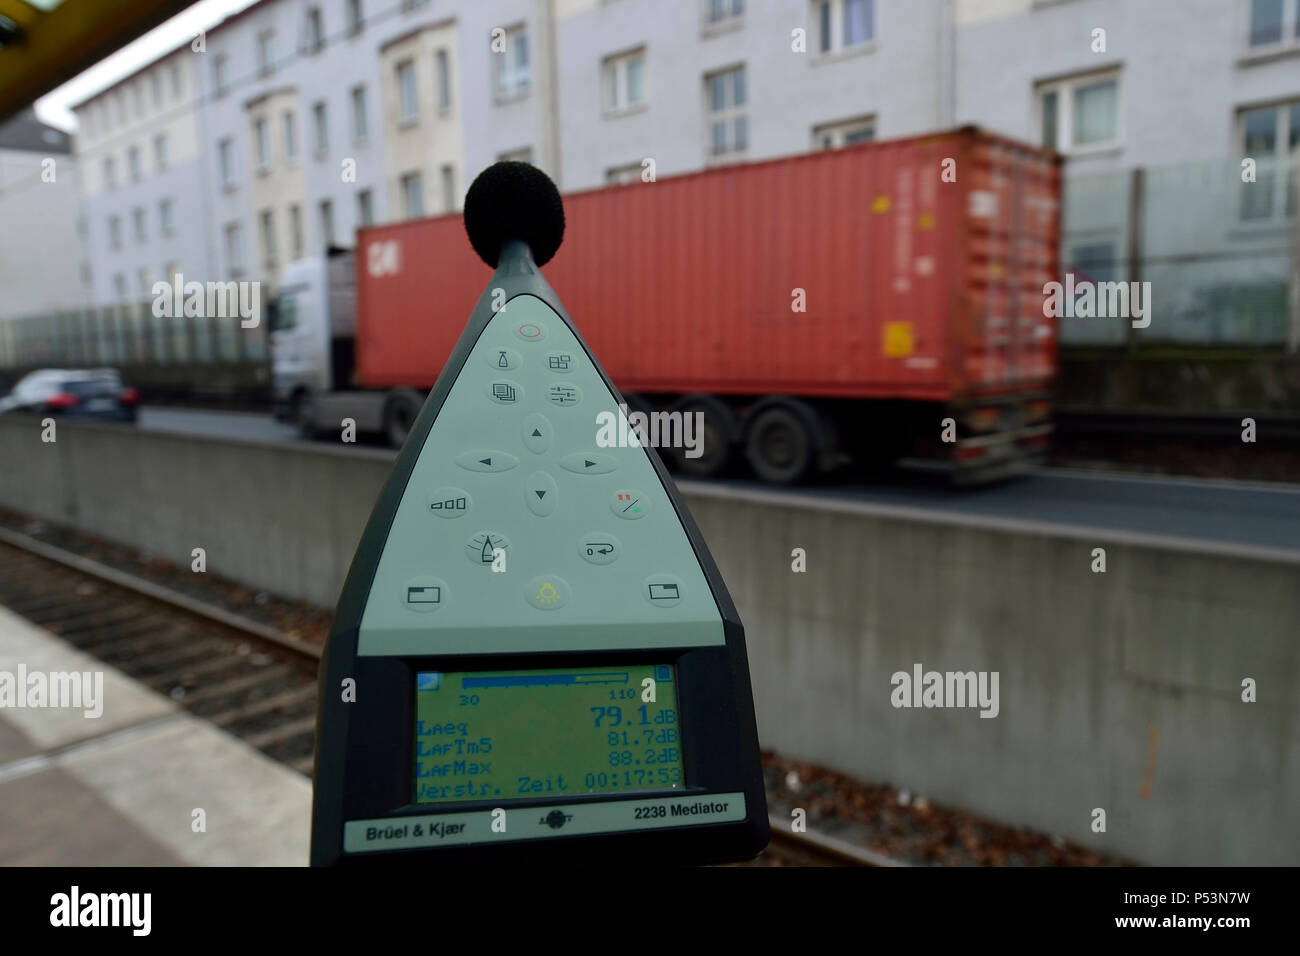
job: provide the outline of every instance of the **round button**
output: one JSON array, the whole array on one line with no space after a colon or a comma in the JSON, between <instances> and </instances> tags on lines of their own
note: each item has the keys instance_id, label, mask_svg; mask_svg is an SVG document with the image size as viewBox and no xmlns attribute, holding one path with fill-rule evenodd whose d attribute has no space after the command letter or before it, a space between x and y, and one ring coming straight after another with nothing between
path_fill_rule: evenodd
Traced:
<instances>
[{"instance_id":1,"label":"round button","mask_svg":"<svg viewBox=\"0 0 1300 956\"><path fill-rule=\"evenodd\" d=\"M525 417L521 426L521 439L526 448L536 454L543 454L549 450L553 434L553 428L551 422L543 415L539 413L531 413Z\"/></svg>"},{"instance_id":2,"label":"round button","mask_svg":"<svg viewBox=\"0 0 1300 956\"><path fill-rule=\"evenodd\" d=\"M516 350L509 348L492 347L485 354L485 359L488 365L492 368L504 371L519 369L522 364L522 357Z\"/></svg>"},{"instance_id":3,"label":"round button","mask_svg":"<svg viewBox=\"0 0 1300 956\"><path fill-rule=\"evenodd\" d=\"M493 567L496 560L496 551L508 553L511 546L510 539L505 535L495 531L484 530L477 533L467 541L464 549L467 559L473 564L486 567Z\"/></svg>"},{"instance_id":4,"label":"round button","mask_svg":"<svg viewBox=\"0 0 1300 956\"><path fill-rule=\"evenodd\" d=\"M444 581L436 577L424 575L413 578L407 582L402 591L402 602L407 609L420 613L427 613L439 609L446 600L446 585Z\"/></svg>"},{"instance_id":5,"label":"round button","mask_svg":"<svg viewBox=\"0 0 1300 956\"><path fill-rule=\"evenodd\" d=\"M609 565L621 556L623 549L621 542L613 535L604 531L592 531L578 540L578 551L580 556L589 563L596 565Z\"/></svg>"},{"instance_id":6,"label":"round button","mask_svg":"<svg viewBox=\"0 0 1300 956\"><path fill-rule=\"evenodd\" d=\"M656 574L647 577L643 583L643 593L651 605L663 608L673 607L680 603L683 593L683 585L678 577L668 574Z\"/></svg>"},{"instance_id":7,"label":"round button","mask_svg":"<svg viewBox=\"0 0 1300 956\"><path fill-rule=\"evenodd\" d=\"M430 513L442 518L448 519L457 518L465 514L472 505L472 499L464 489L452 486L445 486L434 489L429 495L427 502Z\"/></svg>"},{"instance_id":8,"label":"round button","mask_svg":"<svg viewBox=\"0 0 1300 956\"><path fill-rule=\"evenodd\" d=\"M542 575L534 578L525 585L524 596L528 603L540 610L554 610L566 605L571 596L571 589L563 579L553 575Z\"/></svg>"},{"instance_id":9,"label":"round button","mask_svg":"<svg viewBox=\"0 0 1300 956\"><path fill-rule=\"evenodd\" d=\"M516 382L505 380L495 380L489 383L488 392L490 398L499 405L514 406L523 401L523 388Z\"/></svg>"},{"instance_id":10,"label":"round button","mask_svg":"<svg viewBox=\"0 0 1300 956\"><path fill-rule=\"evenodd\" d=\"M529 478L525 486L524 493L526 505L532 513L540 517L547 517L554 512L557 500L558 490L555 480L547 473L543 471L536 471Z\"/></svg>"},{"instance_id":11,"label":"round button","mask_svg":"<svg viewBox=\"0 0 1300 956\"><path fill-rule=\"evenodd\" d=\"M567 382L554 382L546 388L546 395L551 404L563 407L568 407L578 404L582 398L582 393L577 385Z\"/></svg>"},{"instance_id":12,"label":"round button","mask_svg":"<svg viewBox=\"0 0 1300 956\"><path fill-rule=\"evenodd\" d=\"M559 464L563 469L576 474L599 475L614 471L617 467L617 462L612 457L598 453L574 453L565 456L559 460Z\"/></svg>"},{"instance_id":13,"label":"round button","mask_svg":"<svg viewBox=\"0 0 1300 956\"><path fill-rule=\"evenodd\" d=\"M520 339L527 342L534 342L543 340L546 336L547 332L546 328L542 323L534 321L525 321L515 325L514 330L516 336Z\"/></svg>"},{"instance_id":14,"label":"round button","mask_svg":"<svg viewBox=\"0 0 1300 956\"><path fill-rule=\"evenodd\" d=\"M576 357L573 351L553 351L546 354L547 370L551 372L568 372L574 369L576 365Z\"/></svg>"},{"instance_id":15,"label":"round button","mask_svg":"<svg viewBox=\"0 0 1300 956\"><path fill-rule=\"evenodd\" d=\"M634 489L619 489L610 499L610 508L615 515L626 520L634 520L642 518L648 510L648 504L643 493Z\"/></svg>"}]
</instances>

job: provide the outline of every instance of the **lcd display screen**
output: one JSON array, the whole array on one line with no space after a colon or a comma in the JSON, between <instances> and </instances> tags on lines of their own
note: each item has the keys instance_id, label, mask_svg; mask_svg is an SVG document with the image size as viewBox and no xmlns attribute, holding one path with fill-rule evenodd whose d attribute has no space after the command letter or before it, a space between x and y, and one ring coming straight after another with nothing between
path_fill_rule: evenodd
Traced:
<instances>
[{"instance_id":1,"label":"lcd display screen","mask_svg":"<svg viewBox=\"0 0 1300 956\"><path fill-rule=\"evenodd\" d=\"M492 800L534 799L592 794L674 790L685 786L674 668L663 663L646 665L472 672L419 672L416 676L414 801L421 804Z\"/></svg>"}]
</instances>

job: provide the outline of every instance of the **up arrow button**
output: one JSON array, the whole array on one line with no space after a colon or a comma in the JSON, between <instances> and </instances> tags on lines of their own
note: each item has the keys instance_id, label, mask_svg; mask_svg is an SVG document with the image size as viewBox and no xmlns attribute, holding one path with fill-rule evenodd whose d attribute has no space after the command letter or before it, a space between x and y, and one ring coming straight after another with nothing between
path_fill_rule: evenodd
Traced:
<instances>
[{"instance_id":1,"label":"up arrow button","mask_svg":"<svg viewBox=\"0 0 1300 956\"><path fill-rule=\"evenodd\" d=\"M595 475L613 472L617 467L615 460L609 456L597 453L574 453L564 456L559 462L560 466L567 471L577 474Z\"/></svg>"}]
</instances>

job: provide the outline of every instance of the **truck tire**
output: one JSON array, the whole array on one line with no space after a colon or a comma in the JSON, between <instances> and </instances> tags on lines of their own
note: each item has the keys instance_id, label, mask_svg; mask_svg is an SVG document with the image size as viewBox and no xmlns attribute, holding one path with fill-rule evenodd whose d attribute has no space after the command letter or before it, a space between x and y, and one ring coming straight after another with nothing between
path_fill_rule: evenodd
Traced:
<instances>
[{"instance_id":1,"label":"truck tire","mask_svg":"<svg viewBox=\"0 0 1300 956\"><path fill-rule=\"evenodd\" d=\"M315 400L309 389L302 389L295 394L292 402L291 415L291 420L296 424L300 437L305 440L315 440L317 433Z\"/></svg>"},{"instance_id":2,"label":"truck tire","mask_svg":"<svg viewBox=\"0 0 1300 956\"><path fill-rule=\"evenodd\" d=\"M804 403L791 399L781 399L761 404L751 411L746 426L746 457L756 476L768 484L789 485L797 483L807 476L817 461L820 453L820 427L816 412Z\"/></svg>"},{"instance_id":3,"label":"truck tire","mask_svg":"<svg viewBox=\"0 0 1300 956\"><path fill-rule=\"evenodd\" d=\"M684 431L686 415L701 415L703 422L703 431L694 433L701 444L699 457L688 457L684 446L663 449L663 457L673 470L691 478L711 478L724 474L731 462L738 433L737 421L732 409L716 397L695 393L682 398L672 406L671 412L682 412Z\"/></svg>"},{"instance_id":4,"label":"truck tire","mask_svg":"<svg viewBox=\"0 0 1300 956\"><path fill-rule=\"evenodd\" d=\"M418 392L408 388L398 388L391 392L384 405L382 424L388 443L391 447L400 447L405 441L421 409L424 399Z\"/></svg>"}]
</instances>

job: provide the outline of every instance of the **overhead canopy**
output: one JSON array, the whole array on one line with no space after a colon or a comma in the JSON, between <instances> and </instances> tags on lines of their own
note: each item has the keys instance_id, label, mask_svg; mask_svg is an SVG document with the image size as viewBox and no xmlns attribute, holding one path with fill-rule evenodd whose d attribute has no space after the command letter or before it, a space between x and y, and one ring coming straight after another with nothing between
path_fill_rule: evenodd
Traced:
<instances>
[{"instance_id":1,"label":"overhead canopy","mask_svg":"<svg viewBox=\"0 0 1300 956\"><path fill-rule=\"evenodd\" d=\"M20 111L35 100L190 5L194 0L0 0L0 121Z\"/></svg>"}]
</instances>

